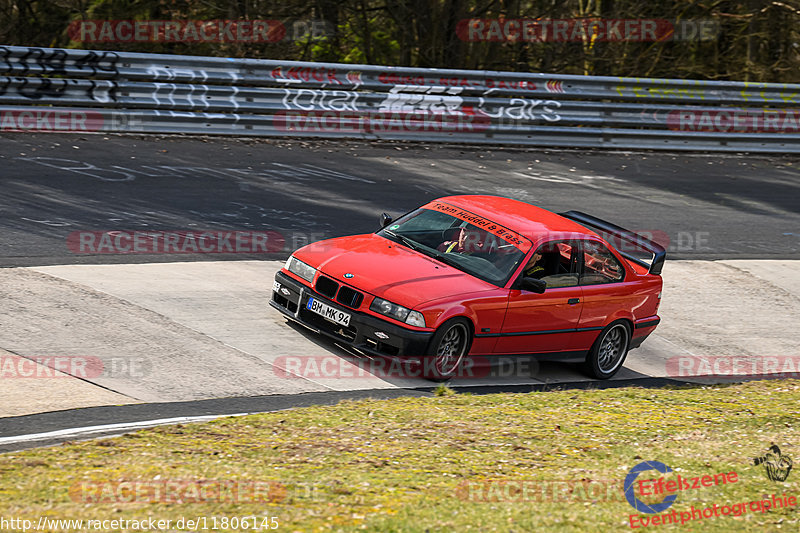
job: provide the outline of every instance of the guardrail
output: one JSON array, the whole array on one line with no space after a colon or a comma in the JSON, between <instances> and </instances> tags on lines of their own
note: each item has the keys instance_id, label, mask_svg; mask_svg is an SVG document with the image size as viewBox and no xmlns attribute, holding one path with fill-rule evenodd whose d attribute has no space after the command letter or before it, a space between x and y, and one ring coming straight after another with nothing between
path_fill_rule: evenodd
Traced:
<instances>
[{"instance_id":1,"label":"guardrail","mask_svg":"<svg viewBox=\"0 0 800 533\"><path fill-rule=\"evenodd\" d=\"M373 66L0 46L0 131L82 131L143 133L223 134L246 136L321 137L528 145L532 146L768 152L800 152L800 85L561 75Z\"/></svg>"}]
</instances>

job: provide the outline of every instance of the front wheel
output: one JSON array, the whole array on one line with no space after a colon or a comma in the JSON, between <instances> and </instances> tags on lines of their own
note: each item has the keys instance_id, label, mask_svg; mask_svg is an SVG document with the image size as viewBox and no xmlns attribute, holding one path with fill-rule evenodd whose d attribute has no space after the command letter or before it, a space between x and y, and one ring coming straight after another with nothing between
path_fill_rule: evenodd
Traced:
<instances>
[{"instance_id":1,"label":"front wheel","mask_svg":"<svg viewBox=\"0 0 800 533\"><path fill-rule=\"evenodd\" d=\"M466 319L460 318L454 318L444 323L434 334L429 345L428 355L423 362L424 376L431 381L440 382L449 380L456 375L471 344L470 326Z\"/></svg>"},{"instance_id":2,"label":"front wheel","mask_svg":"<svg viewBox=\"0 0 800 533\"><path fill-rule=\"evenodd\" d=\"M598 379L608 379L618 372L622 366L629 350L631 336L629 327L625 321L619 320L608 325L598 337L588 355L585 364L586 371L592 376Z\"/></svg>"}]
</instances>

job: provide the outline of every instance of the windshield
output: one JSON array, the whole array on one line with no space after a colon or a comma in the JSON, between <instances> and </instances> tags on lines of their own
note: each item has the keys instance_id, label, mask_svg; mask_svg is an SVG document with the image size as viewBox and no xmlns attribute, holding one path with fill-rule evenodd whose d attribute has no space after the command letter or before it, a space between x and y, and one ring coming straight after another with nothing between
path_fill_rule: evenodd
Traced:
<instances>
[{"instance_id":1,"label":"windshield","mask_svg":"<svg viewBox=\"0 0 800 533\"><path fill-rule=\"evenodd\" d=\"M530 242L511 231L478 216L439 202L435 202L402 217L377 233L382 236L437 259L451 266L497 286L505 285L530 248Z\"/></svg>"}]
</instances>

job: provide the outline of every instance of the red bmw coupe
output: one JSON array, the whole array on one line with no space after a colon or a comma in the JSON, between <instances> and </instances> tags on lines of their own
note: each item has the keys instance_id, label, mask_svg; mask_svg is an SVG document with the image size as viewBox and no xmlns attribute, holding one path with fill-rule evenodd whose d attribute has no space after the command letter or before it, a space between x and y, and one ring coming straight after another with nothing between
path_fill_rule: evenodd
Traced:
<instances>
[{"instance_id":1,"label":"red bmw coupe","mask_svg":"<svg viewBox=\"0 0 800 533\"><path fill-rule=\"evenodd\" d=\"M275 277L271 305L292 320L365 354L425 360L435 371L434 380L453 378L466 356L534 354L536 358L582 363L591 376L606 380L621 368L629 350L639 346L659 323L658 311L662 288L661 272L666 255L663 247L639 235L592 216L576 211L556 214L522 202L501 197L468 195L439 198L394 220L384 213L378 232L318 241L295 251Z\"/></svg>"}]
</instances>

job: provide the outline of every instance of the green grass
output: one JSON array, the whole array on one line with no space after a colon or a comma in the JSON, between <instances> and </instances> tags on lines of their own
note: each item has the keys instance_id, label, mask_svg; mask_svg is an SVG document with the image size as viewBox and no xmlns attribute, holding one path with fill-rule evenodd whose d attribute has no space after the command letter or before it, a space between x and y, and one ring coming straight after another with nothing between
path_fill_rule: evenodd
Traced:
<instances>
[{"instance_id":1,"label":"green grass","mask_svg":"<svg viewBox=\"0 0 800 533\"><path fill-rule=\"evenodd\" d=\"M800 381L790 380L678 389L620 389L472 396L441 389L435 397L348 401L339 404L140 431L121 437L0 455L0 516L117 519L241 516L277 516L281 531L587 531L630 530L627 517L634 511L619 491L594 497L577 488L574 492L537 492L525 502L514 492L510 501L472 501L467 484L505 482L508 487L527 479L534 487L544 480L607 480L619 484L632 467L644 460L662 461L684 477L737 471L739 482L681 492L673 510L750 501L772 493L800 496L800 465L785 482L772 482L752 460L774 443L799 462ZM269 503L236 502L168 503L74 502L77 484L152 480L271 482ZM794 509L712 518L682 526L650 526L646 530L718 531L799 531L800 511Z\"/></svg>"}]
</instances>

